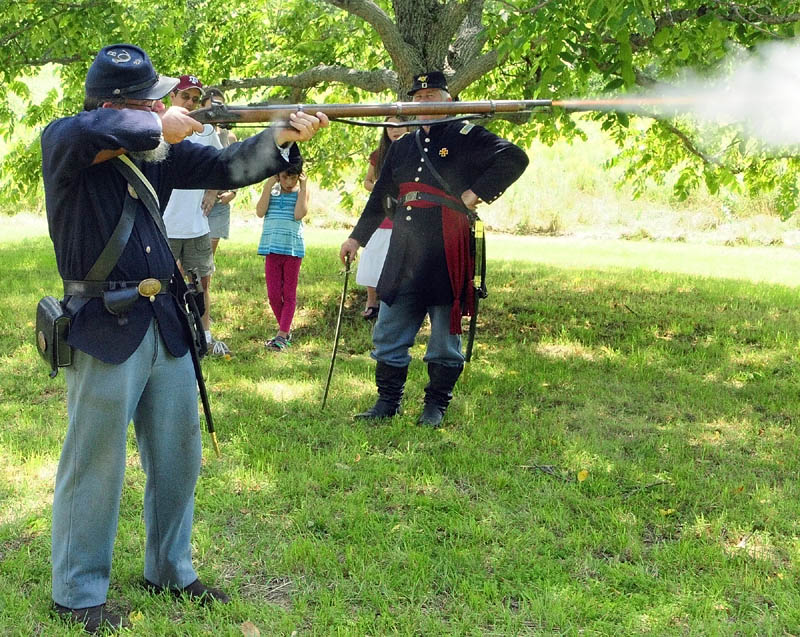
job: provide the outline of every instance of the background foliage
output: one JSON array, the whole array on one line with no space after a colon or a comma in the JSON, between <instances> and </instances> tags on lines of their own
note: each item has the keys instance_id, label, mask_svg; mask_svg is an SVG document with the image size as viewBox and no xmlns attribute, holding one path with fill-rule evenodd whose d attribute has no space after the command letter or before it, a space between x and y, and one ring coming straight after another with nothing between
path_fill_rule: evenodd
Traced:
<instances>
[{"instance_id":1,"label":"background foliage","mask_svg":"<svg viewBox=\"0 0 800 637\"><path fill-rule=\"evenodd\" d=\"M764 42L790 40L800 31L800 1L735 3L718 0L423 0L296 0L292 2L235 0L166 0L155 4L133 0L0 0L0 132L12 148L0 168L2 198L16 202L38 196L38 148L29 136L19 136L20 126L35 130L53 118L80 109L83 77L95 51L107 43L124 40L142 45L163 73L194 72L207 83L225 86L235 101L320 101L393 100L403 95L413 72L446 67L454 92L466 99L567 97L626 92L675 79L683 68L711 74L724 71L731 51L748 52ZM785 217L797 207L797 159L789 152L775 154L745 143L736 127L706 129L686 118L635 119L624 113L602 113L595 115L621 147L616 162L640 193L651 180L663 181L668 173L679 174L673 181L676 194L683 199L702 182L711 191L774 192L776 209ZM341 172L363 163L378 134L337 124L333 132L307 145L307 155L322 168L328 186L345 188ZM498 122L492 127L524 144L537 137L547 142L583 133L569 114L540 113L528 127ZM60 88L35 101L22 79L43 69L59 76Z\"/></svg>"}]
</instances>

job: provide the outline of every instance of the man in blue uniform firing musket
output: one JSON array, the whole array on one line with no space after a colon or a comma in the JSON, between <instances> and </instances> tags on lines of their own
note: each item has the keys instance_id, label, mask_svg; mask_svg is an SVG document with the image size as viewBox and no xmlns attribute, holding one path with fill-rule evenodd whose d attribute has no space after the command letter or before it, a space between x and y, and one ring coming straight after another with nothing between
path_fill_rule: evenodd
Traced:
<instances>
[{"instance_id":1,"label":"man in blue uniform firing musket","mask_svg":"<svg viewBox=\"0 0 800 637\"><path fill-rule=\"evenodd\" d=\"M105 608L126 460L126 433L132 419L146 480L144 506L146 537L143 584L151 590L186 596L201 603L229 601L225 593L202 583L193 567L190 544L195 488L202 458L195 372L189 350L191 336L182 320L175 263L163 231L162 213L173 189L231 189L259 182L287 167L288 148L295 142L308 140L329 121L324 114L293 113L286 128L271 129L221 150L183 140L204 127L179 106L166 109L161 101L179 80L158 75L145 51L130 44L117 44L100 49L86 76L84 112L52 122L41 135L42 163L48 222L59 271L65 286L64 306L73 317L67 343L75 351L66 373L69 424L57 472L52 517L52 595L58 615L90 632L123 626L126 620ZM138 178L129 177L119 165L123 158Z\"/></svg>"}]
</instances>

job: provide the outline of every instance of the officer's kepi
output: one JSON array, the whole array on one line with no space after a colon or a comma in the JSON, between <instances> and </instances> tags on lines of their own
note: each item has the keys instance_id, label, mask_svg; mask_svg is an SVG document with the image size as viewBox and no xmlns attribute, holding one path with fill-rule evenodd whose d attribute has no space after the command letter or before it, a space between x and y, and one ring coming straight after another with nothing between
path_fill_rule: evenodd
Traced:
<instances>
[{"instance_id":1,"label":"officer's kepi","mask_svg":"<svg viewBox=\"0 0 800 637\"><path fill-rule=\"evenodd\" d=\"M130 44L117 44L108 46L100 50L89 69L85 83L85 93L87 97L105 98L160 99L167 95L178 83L179 79L159 75L155 70L149 57L141 48Z\"/></svg>"},{"instance_id":2,"label":"officer's kepi","mask_svg":"<svg viewBox=\"0 0 800 637\"><path fill-rule=\"evenodd\" d=\"M441 89L445 91L448 91L447 83L444 74L440 71L429 71L429 72L417 75L415 75L413 84L407 95L412 96L416 92L422 89L428 88Z\"/></svg>"}]
</instances>

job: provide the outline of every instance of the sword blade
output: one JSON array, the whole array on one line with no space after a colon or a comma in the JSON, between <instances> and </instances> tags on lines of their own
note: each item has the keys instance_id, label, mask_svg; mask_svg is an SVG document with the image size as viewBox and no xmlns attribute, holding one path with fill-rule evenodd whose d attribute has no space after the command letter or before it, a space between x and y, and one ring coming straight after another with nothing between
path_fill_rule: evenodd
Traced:
<instances>
[{"instance_id":1,"label":"sword blade","mask_svg":"<svg viewBox=\"0 0 800 637\"><path fill-rule=\"evenodd\" d=\"M343 289L339 306L337 321L335 333L333 350L322 403L321 409L324 410L326 405L328 394L333 373L341 330L341 325L348 284L350 269L350 257L347 256L345 262L345 268Z\"/></svg>"}]
</instances>

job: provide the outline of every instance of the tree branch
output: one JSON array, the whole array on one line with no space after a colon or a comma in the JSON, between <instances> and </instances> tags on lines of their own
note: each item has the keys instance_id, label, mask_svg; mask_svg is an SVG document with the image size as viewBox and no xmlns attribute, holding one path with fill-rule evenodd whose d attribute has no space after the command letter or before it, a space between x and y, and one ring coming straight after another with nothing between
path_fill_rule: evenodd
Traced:
<instances>
[{"instance_id":1,"label":"tree branch","mask_svg":"<svg viewBox=\"0 0 800 637\"><path fill-rule=\"evenodd\" d=\"M699 149L689 137L686 133L673 124L664 119L653 116L653 119L657 120L662 125L679 139L688 152L701 159L704 163L722 167L723 165L720 161L708 155Z\"/></svg>"},{"instance_id":2,"label":"tree branch","mask_svg":"<svg viewBox=\"0 0 800 637\"><path fill-rule=\"evenodd\" d=\"M430 44L431 53L436 59L440 59L444 65L452 48L451 44L465 27L465 23L470 23L476 8L480 17L484 0L470 0L464 3L457 0L446 2L441 13L438 17L434 39Z\"/></svg>"},{"instance_id":3,"label":"tree branch","mask_svg":"<svg viewBox=\"0 0 800 637\"><path fill-rule=\"evenodd\" d=\"M448 84L452 95L456 96L468 86L482 77L482 76L496 68L499 62L499 55L494 49L480 56L468 61L450 80Z\"/></svg>"},{"instance_id":4,"label":"tree branch","mask_svg":"<svg viewBox=\"0 0 800 637\"><path fill-rule=\"evenodd\" d=\"M772 26L777 26L800 22L800 13L787 14L786 16L759 13L751 7L743 7L734 3L724 3L720 0L709 0L720 8L715 14L719 19L724 21L745 24L773 38L781 37L756 23L760 22ZM697 8L672 11L668 11L655 19L655 27L653 35L647 37L636 34L631 34L631 43L635 52L647 47L655 34L664 28L681 24L707 15L712 9L705 5L701 5ZM754 15L755 19L748 19L741 14L742 9ZM610 37L606 43L616 43L616 39Z\"/></svg>"},{"instance_id":5,"label":"tree branch","mask_svg":"<svg viewBox=\"0 0 800 637\"><path fill-rule=\"evenodd\" d=\"M415 68L419 67L421 62L415 50L405 42L397 26L381 8L370 0L321 0L324 2L349 13L362 19L375 29L392 61L400 77L411 77Z\"/></svg>"},{"instance_id":6,"label":"tree branch","mask_svg":"<svg viewBox=\"0 0 800 637\"><path fill-rule=\"evenodd\" d=\"M469 5L466 14L453 37L453 41L448 50L447 59L447 65L456 73L464 66L479 55L486 41L486 31L482 22L484 0L477 0Z\"/></svg>"},{"instance_id":7,"label":"tree branch","mask_svg":"<svg viewBox=\"0 0 800 637\"><path fill-rule=\"evenodd\" d=\"M496 0L515 12L520 15L534 15L544 7L555 0L542 0L536 5L532 7L525 9L521 9L508 0Z\"/></svg>"},{"instance_id":8,"label":"tree branch","mask_svg":"<svg viewBox=\"0 0 800 637\"><path fill-rule=\"evenodd\" d=\"M375 93L387 91L398 92L398 78L396 73L390 70L358 71L347 67L320 65L296 75L283 75L268 77L223 80L219 85L223 90L278 86L300 89L309 89L324 83L335 82L357 87L363 90Z\"/></svg>"},{"instance_id":9,"label":"tree branch","mask_svg":"<svg viewBox=\"0 0 800 637\"><path fill-rule=\"evenodd\" d=\"M452 94L457 95L467 87L485 74L495 69L499 65L500 61L497 51L493 49L479 56L467 59L464 64L455 74L449 83ZM525 10L521 10L506 0L499 0L519 13L534 15L555 0L542 0L536 5ZM498 38L501 39L509 34L516 27L515 23L498 32ZM532 44L532 49L546 39L542 37ZM480 37L477 33L475 37Z\"/></svg>"}]
</instances>

